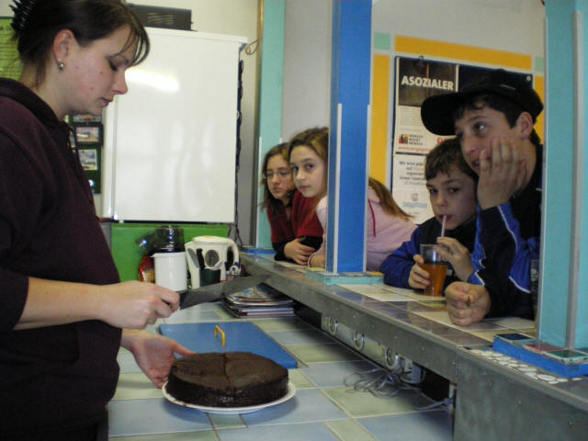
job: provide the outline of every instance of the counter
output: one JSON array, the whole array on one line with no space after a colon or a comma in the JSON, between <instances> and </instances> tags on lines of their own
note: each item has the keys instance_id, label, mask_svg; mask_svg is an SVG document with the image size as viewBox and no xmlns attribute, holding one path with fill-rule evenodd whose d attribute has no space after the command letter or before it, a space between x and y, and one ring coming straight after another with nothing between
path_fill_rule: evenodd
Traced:
<instances>
[{"instance_id":1,"label":"counter","mask_svg":"<svg viewBox=\"0 0 588 441\"><path fill-rule=\"evenodd\" d=\"M121 377L115 398L109 405L111 439L122 440L282 440L384 441L395 439L458 440L496 440L500 439L569 440L583 439L588 429L588 379L564 379L489 350L494 334L507 331L533 333L533 322L513 318L487 320L467 328L459 328L449 323L443 301L427 299L380 285L327 285L307 278L304 268L277 263L270 257L244 254L242 261L249 274L269 274L268 284L321 314L324 332L296 318L262 319L252 321L298 360L299 368L290 370L290 376L298 391L293 399L276 407L245 415L211 415L169 404L138 370L130 354L123 350L120 355ZM352 387L361 371L369 378L379 375L394 359L396 353L450 380L457 390L454 413L450 403L441 406L415 389L407 388L398 389L393 397L376 396L369 392L356 390ZM217 304L207 304L181 311L164 322L169 323L196 323L235 320Z\"/></svg>"},{"instance_id":2,"label":"counter","mask_svg":"<svg viewBox=\"0 0 588 441\"><path fill-rule=\"evenodd\" d=\"M295 397L279 406L244 415L213 415L168 403L137 367L130 353L122 348L119 357L121 375L115 396L109 405L110 439L118 441L182 441L186 440L213 441L254 441L265 440L296 441L390 441L390 427L394 427L394 437L434 441L451 441L451 413L441 408L426 409L436 403L410 387L399 389L395 397L379 397L344 384L355 384L359 372L366 378L375 378L385 372L379 367L325 333L309 325L296 317L276 319L268 318L251 321L296 358L299 367L289 370L289 376L296 389ZM165 323L175 323L223 323L236 321L218 303L197 306L177 313Z\"/></svg>"},{"instance_id":3,"label":"counter","mask_svg":"<svg viewBox=\"0 0 588 441\"><path fill-rule=\"evenodd\" d=\"M489 319L465 328L449 323L445 306L408 296L404 299L397 297L393 287L375 286L327 285L308 279L305 270L273 261L271 257L252 255L243 257L242 261L250 274L270 274L268 283L298 301L311 307L336 323L345 324L363 339L374 340L386 351L400 354L448 379L456 385L457 393L453 440L497 440L501 439L568 440L584 439L588 430L588 378L566 379L490 350L494 335L503 332L520 332L535 336L534 322L515 318Z\"/></svg>"}]
</instances>

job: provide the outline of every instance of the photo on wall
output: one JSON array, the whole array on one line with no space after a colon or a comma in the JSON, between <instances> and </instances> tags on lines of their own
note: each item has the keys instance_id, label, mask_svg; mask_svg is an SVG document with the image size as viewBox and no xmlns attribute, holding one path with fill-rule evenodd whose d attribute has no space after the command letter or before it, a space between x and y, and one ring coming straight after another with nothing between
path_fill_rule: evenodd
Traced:
<instances>
[{"instance_id":1,"label":"photo on wall","mask_svg":"<svg viewBox=\"0 0 588 441\"><path fill-rule=\"evenodd\" d=\"M395 68L396 72L395 95L392 147L392 188L394 199L404 211L414 216L414 221L419 223L429 218L432 214L429 204L429 198L424 179L424 159L429 150L444 139L427 131L421 122L420 109L423 101L428 97L457 90L457 64L425 60L421 58L411 58L397 57Z\"/></svg>"}]
</instances>

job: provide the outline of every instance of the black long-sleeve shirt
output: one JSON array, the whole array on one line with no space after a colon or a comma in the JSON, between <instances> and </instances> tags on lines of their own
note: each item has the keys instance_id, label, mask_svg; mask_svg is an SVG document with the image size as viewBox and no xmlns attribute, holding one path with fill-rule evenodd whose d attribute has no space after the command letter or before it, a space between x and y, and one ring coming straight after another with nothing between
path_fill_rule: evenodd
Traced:
<instances>
[{"instance_id":1,"label":"black long-sleeve shirt","mask_svg":"<svg viewBox=\"0 0 588 441\"><path fill-rule=\"evenodd\" d=\"M119 276L97 219L89 186L82 169L68 142L69 130L65 123L58 120L49 106L27 88L14 81L0 78L0 391L0 439L18 439L18 431L28 431L86 427L104 417L106 404L113 396L119 372L116 356L120 344L121 330L99 321L86 321L63 325L16 331L14 327L20 318L27 298L28 277L65 281L101 284L118 283Z\"/></svg>"}]
</instances>

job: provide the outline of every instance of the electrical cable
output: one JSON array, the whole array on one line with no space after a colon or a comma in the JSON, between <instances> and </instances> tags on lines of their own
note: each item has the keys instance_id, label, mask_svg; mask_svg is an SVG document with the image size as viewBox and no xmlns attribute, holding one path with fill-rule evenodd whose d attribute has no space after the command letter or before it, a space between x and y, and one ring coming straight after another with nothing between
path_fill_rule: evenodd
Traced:
<instances>
[{"instance_id":1,"label":"electrical cable","mask_svg":"<svg viewBox=\"0 0 588 441\"><path fill-rule=\"evenodd\" d=\"M344 385L351 387L356 391L368 392L375 396L384 397L393 397L403 390L414 390L418 388L404 383L400 378L399 373L386 370L382 368L375 368L365 371L355 372L345 377L343 381ZM353 377L359 377L353 382Z\"/></svg>"},{"instance_id":2,"label":"electrical cable","mask_svg":"<svg viewBox=\"0 0 588 441\"><path fill-rule=\"evenodd\" d=\"M381 397L390 398L394 397L404 390L421 390L417 385L423 382L426 374L422 371L421 378L416 381L405 378L412 372L404 372L400 363L394 363L393 369L389 370L382 368L374 368L369 370L353 372L344 378L343 382L345 386L353 387L353 391L368 392L377 397ZM447 397L440 401L434 402L425 406L415 407L416 410L429 410L443 407L451 412L454 405L453 398Z\"/></svg>"}]
</instances>

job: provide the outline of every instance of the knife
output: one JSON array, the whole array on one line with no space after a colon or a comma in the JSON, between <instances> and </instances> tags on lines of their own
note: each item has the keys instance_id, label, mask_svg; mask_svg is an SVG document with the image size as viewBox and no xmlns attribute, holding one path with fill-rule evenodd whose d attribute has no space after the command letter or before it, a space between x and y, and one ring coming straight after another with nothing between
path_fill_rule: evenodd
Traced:
<instances>
[{"instance_id":1,"label":"knife","mask_svg":"<svg viewBox=\"0 0 588 441\"><path fill-rule=\"evenodd\" d=\"M239 276L229 281L222 282L203 286L198 288L179 292L180 296L180 309L184 309L198 304L220 300L224 298L228 294L241 291L255 286L266 281L269 275L250 276Z\"/></svg>"}]
</instances>

